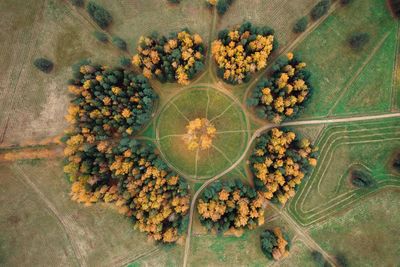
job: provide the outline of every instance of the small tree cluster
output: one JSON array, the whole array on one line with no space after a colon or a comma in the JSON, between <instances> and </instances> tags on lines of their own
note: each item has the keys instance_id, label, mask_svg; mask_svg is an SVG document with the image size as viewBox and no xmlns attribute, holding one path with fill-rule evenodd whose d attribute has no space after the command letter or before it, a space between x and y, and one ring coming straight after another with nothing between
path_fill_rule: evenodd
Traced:
<instances>
[{"instance_id":1,"label":"small tree cluster","mask_svg":"<svg viewBox=\"0 0 400 267\"><path fill-rule=\"evenodd\" d=\"M329 263L319 251L312 251L311 254L311 258L312 258L314 262L317 267L330 267L331 265Z\"/></svg>"},{"instance_id":2,"label":"small tree cluster","mask_svg":"<svg viewBox=\"0 0 400 267\"><path fill-rule=\"evenodd\" d=\"M83 7L84 5L84 0L68 0L70 1L72 5L79 7Z\"/></svg>"},{"instance_id":3,"label":"small tree cluster","mask_svg":"<svg viewBox=\"0 0 400 267\"><path fill-rule=\"evenodd\" d=\"M264 212L262 208L263 204L264 198L248 185L244 185L240 180L230 180L230 181L222 183L218 181L206 188L199 201L197 208L200 215L200 221L209 231L213 228L220 232L224 232L232 228L239 229L247 227L251 229L264 223Z\"/></svg>"},{"instance_id":4,"label":"small tree cluster","mask_svg":"<svg viewBox=\"0 0 400 267\"><path fill-rule=\"evenodd\" d=\"M293 32L296 33L300 33L304 32L307 28L308 24L308 19L305 15L304 17L300 18L295 24L293 27Z\"/></svg>"},{"instance_id":5,"label":"small tree cluster","mask_svg":"<svg viewBox=\"0 0 400 267\"><path fill-rule=\"evenodd\" d=\"M112 22L112 17L110 13L105 9L104 8L93 1L90 1L87 6L87 11L93 20L103 29L108 27Z\"/></svg>"},{"instance_id":6,"label":"small tree cluster","mask_svg":"<svg viewBox=\"0 0 400 267\"><path fill-rule=\"evenodd\" d=\"M72 200L89 205L101 201L108 203L114 203L120 213L129 217L140 231L148 234L151 238L168 243L174 242L178 239L183 217L189 209L189 199L187 183L169 169L153 151L155 149L124 137L116 147L111 140L101 141L96 144L89 144L82 142L77 143L73 135L66 142L65 154L69 162L63 169L72 182L71 196ZM70 148L73 144L77 149L71 154Z\"/></svg>"},{"instance_id":7,"label":"small tree cluster","mask_svg":"<svg viewBox=\"0 0 400 267\"><path fill-rule=\"evenodd\" d=\"M48 73L52 70L54 65L53 62L45 58L36 58L33 63L35 67L43 72Z\"/></svg>"},{"instance_id":8,"label":"small tree cluster","mask_svg":"<svg viewBox=\"0 0 400 267\"><path fill-rule=\"evenodd\" d=\"M322 0L316 4L311 11L311 18L314 20L316 20L320 18L327 13L330 7L331 3L331 1L329 0Z\"/></svg>"},{"instance_id":9,"label":"small tree cluster","mask_svg":"<svg viewBox=\"0 0 400 267\"><path fill-rule=\"evenodd\" d=\"M141 68L145 77L150 78L154 75L162 82L174 82L176 81L180 84L187 85L192 78L198 73L203 70L204 66L203 62L204 58L205 49L202 38L199 34L192 34L187 30L182 30L181 32L175 33L171 33L169 37L161 36L154 34L149 37L141 37L137 48L138 54L135 55L132 60L132 64Z\"/></svg>"},{"instance_id":10,"label":"small tree cluster","mask_svg":"<svg viewBox=\"0 0 400 267\"><path fill-rule=\"evenodd\" d=\"M316 166L317 162L317 149L310 144L309 140L304 138L299 139L293 131L281 130L274 128L257 139L255 148L250 158L251 169L255 177L255 184L257 189L261 191L266 199L271 199L276 198L280 203L285 204L289 198L293 197L298 186L301 182L310 172L312 168Z\"/></svg>"},{"instance_id":11,"label":"small tree cluster","mask_svg":"<svg viewBox=\"0 0 400 267\"><path fill-rule=\"evenodd\" d=\"M371 187L375 185L375 182L371 175L363 171L359 170L352 170L351 173L351 182L354 186L362 188L366 188Z\"/></svg>"},{"instance_id":12,"label":"small tree cluster","mask_svg":"<svg viewBox=\"0 0 400 267\"><path fill-rule=\"evenodd\" d=\"M353 50L360 50L369 42L370 38L369 34L368 33L364 33L358 32L359 33L354 33L349 37L348 42L350 46Z\"/></svg>"},{"instance_id":13,"label":"small tree cluster","mask_svg":"<svg viewBox=\"0 0 400 267\"><path fill-rule=\"evenodd\" d=\"M121 135L129 135L138 130L150 119L154 101L157 97L150 85L147 79L142 76L135 76L132 72L117 68L113 69L109 69L105 67L92 65L82 65L76 70L75 77L68 89L74 96L68 111L66 118L73 126L74 133L83 137L87 142L92 143L99 140L103 140L109 137Z\"/></svg>"},{"instance_id":14,"label":"small tree cluster","mask_svg":"<svg viewBox=\"0 0 400 267\"><path fill-rule=\"evenodd\" d=\"M108 37L104 32L96 31L94 33L93 31L93 36L99 41L103 43L109 42L108 41Z\"/></svg>"},{"instance_id":15,"label":"small tree cluster","mask_svg":"<svg viewBox=\"0 0 400 267\"><path fill-rule=\"evenodd\" d=\"M262 232L260 236L261 245L261 249L264 254L267 258L271 260L273 259L277 261L287 256L289 252L290 247L288 235L282 231L278 226L272 230L267 229Z\"/></svg>"},{"instance_id":16,"label":"small tree cluster","mask_svg":"<svg viewBox=\"0 0 400 267\"><path fill-rule=\"evenodd\" d=\"M115 36L112 39L112 43L120 49L122 50L126 50L127 48L127 44L122 38Z\"/></svg>"},{"instance_id":17,"label":"small tree cluster","mask_svg":"<svg viewBox=\"0 0 400 267\"><path fill-rule=\"evenodd\" d=\"M185 127L187 128L187 132L183 137L184 142L186 143L189 150L198 150L196 149L205 150L212 146L212 141L216 133L216 129L207 118L197 118L189 122L190 123Z\"/></svg>"},{"instance_id":18,"label":"small tree cluster","mask_svg":"<svg viewBox=\"0 0 400 267\"><path fill-rule=\"evenodd\" d=\"M274 66L275 71L274 71L269 79L264 79L259 82L255 88L251 96L248 100L248 105L256 107L257 113L260 117L276 123L280 123L286 119L295 117L304 107L310 95L312 88L309 81L310 74L305 68L307 64L296 58L292 53L288 53L286 60L280 60L278 64Z\"/></svg>"},{"instance_id":19,"label":"small tree cluster","mask_svg":"<svg viewBox=\"0 0 400 267\"><path fill-rule=\"evenodd\" d=\"M247 82L250 78L250 74L265 68L266 67L268 58L277 45L277 43L274 37L274 31L267 27L258 27L254 26L249 22L245 22L241 26L230 31L226 29L218 33L218 39L212 43L212 55L218 67L218 75L228 83L237 84Z\"/></svg>"},{"instance_id":20,"label":"small tree cluster","mask_svg":"<svg viewBox=\"0 0 400 267\"><path fill-rule=\"evenodd\" d=\"M400 152L398 152L395 156L392 163L393 168L397 171L400 172Z\"/></svg>"}]
</instances>

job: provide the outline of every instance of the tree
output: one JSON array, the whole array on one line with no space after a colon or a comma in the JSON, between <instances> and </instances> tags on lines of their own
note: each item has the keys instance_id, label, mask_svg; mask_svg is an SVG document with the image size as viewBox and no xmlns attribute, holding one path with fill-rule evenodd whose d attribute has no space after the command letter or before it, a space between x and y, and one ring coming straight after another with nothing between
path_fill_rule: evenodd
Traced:
<instances>
[{"instance_id":1,"label":"tree","mask_svg":"<svg viewBox=\"0 0 400 267\"><path fill-rule=\"evenodd\" d=\"M83 7L84 5L84 0L69 0L71 3L72 4L75 6L79 7Z\"/></svg>"},{"instance_id":2,"label":"tree","mask_svg":"<svg viewBox=\"0 0 400 267\"><path fill-rule=\"evenodd\" d=\"M123 55L120 59L120 65L124 67L128 67L131 66L131 60L128 58L124 56Z\"/></svg>"},{"instance_id":3,"label":"tree","mask_svg":"<svg viewBox=\"0 0 400 267\"><path fill-rule=\"evenodd\" d=\"M110 13L105 9L101 6L97 4L93 1L90 1L87 6L87 11L93 20L103 29L108 27L112 22L112 17Z\"/></svg>"},{"instance_id":4,"label":"tree","mask_svg":"<svg viewBox=\"0 0 400 267\"><path fill-rule=\"evenodd\" d=\"M351 171L351 182L354 186L363 188L367 187L371 187L375 185L375 182L371 175L363 171L359 170L355 170Z\"/></svg>"},{"instance_id":5,"label":"tree","mask_svg":"<svg viewBox=\"0 0 400 267\"><path fill-rule=\"evenodd\" d=\"M394 157L392 165L396 171L400 172L400 153L396 153L398 154Z\"/></svg>"},{"instance_id":6,"label":"tree","mask_svg":"<svg viewBox=\"0 0 400 267\"><path fill-rule=\"evenodd\" d=\"M226 0L218 0L217 3L216 7L217 9L218 14L221 15L225 14L229 7L228 1Z\"/></svg>"},{"instance_id":7,"label":"tree","mask_svg":"<svg viewBox=\"0 0 400 267\"><path fill-rule=\"evenodd\" d=\"M369 34L364 32L356 32L358 33L354 33L349 37L348 42L350 46L353 50L360 50L369 42L370 38Z\"/></svg>"},{"instance_id":8,"label":"tree","mask_svg":"<svg viewBox=\"0 0 400 267\"><path fill-rule=\"evenodd\" d=\"M311 18L314 20L316 20L320 18L327 13L330 7L331 2L329 1L331 0L321 0L320 2L315 5L311 11Z\"/></svg>"},{"instance_id":9,"label":"tree","mask_svg":"<svg viewBox=\"0 0 400 267\"><path fill-rule=\"evenodd\" d=\"M109 42L108 41L108 36L104 33L99 31L95 31L94 33L93 31L93 36L99 41L103 43Z\"/></svg>"},{"instance_id":10,"label":"tree","mask_svg":"<svg viewBox=\"0 0 400 267\"><path fill-rule=\"evenodd\" d=\"M342 5L346 5L352 2L352 0L340 0L340 2Z\"/></svg>"},{"instance_id":11,"label":"tree","mask_svg":"<svg viewBox=\"0 0 400 267\"><path fill-rule=\"evenodd\" d=\"M318 267L330 267L331 265L327 262L322 254L318 251L312 251L311 253L311 257L317 266Z\"/></svg>"},{"instance_id":12,"label":"tree","mask_svg":"<svg viewBox=\"0 0 400 267\"><path fill-rule=\"evenodd\" d=\"M304 17L300 18L295 24L293 28L293 32L298 33L304 32L306 30L308 23L308 19L305 15Z\"/></svg>"},{"instance_id":13,"label":"tree","mask_svg":"<svg viewBox=\"0 0 400 267\"><path fill-rule=\"evenodd\" d=\"M127 44L122 38L115 36L112 39L112 43L120 49L122 50L126 50L127 48Z\"/></svg>"},{"instance_id":14,"label":"tree","mask_svg":"<svg viewBox=\"0 0 400 267\"><path fill-rule=\"evenodd\" d=\"M260 235L261 249L265 256L269 259L280 260L288 255L288 243L289 241L287 235L278 226L272 230L265 229Z\"/></svg>"},{"instance_id":15,"label":"tree","mask_svg":"<svg viewBox=\"0 0 400 267\"><path fill-rule=\"evenodd\" d=\"M45 58L36 58L33 63L35 67L42 71L42 72L49 73L53 68L54 64L49 60Z\"/></svg>"}]
</instances>

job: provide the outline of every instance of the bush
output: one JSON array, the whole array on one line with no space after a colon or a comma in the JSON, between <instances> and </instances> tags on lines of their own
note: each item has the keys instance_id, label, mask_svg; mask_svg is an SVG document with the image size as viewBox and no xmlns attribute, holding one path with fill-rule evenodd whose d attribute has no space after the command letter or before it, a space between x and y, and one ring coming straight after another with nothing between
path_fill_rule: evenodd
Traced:
<instances>
[{"instance_id":1,"label":"bush","mask_svg":"<svg viewBox=\"0 0 400 267\"><path fill-rule=\"evenodd\" d=\"M43 58L37 58L33 63L35 67L42 71L46 73L49 73L53 68L54 64L50 60Z\"/></svg>"},{"instance_id":2,"label":"bush","mask_svg":"<svg viewBox=\"0 0 400 267\"><path fill-rule=\"evenodd\" d=\"M131 60L128 58L124 56L123 55L120 59L120 65L124 67L128 67L131 66Z\"/></svg>"},{"instance_id":3,"label":"bush","mask_svg":"<svg viewBox=\"0 0 400 267\"><path fill-rule=\"evenodd\" d=\"M222 15L225 14L225 13L228 9L231 4L232 4L233 0L218 0L217 4L217 8L218 14Z\"/></svg>"},{"instance_id":4,"label":"bush","mask_svg":"<svg viewBox=\"0 0 400 267\"><path fill-rule=\"evenodd\" d=\"M315 263L317 267L330 267L331 265L327 262L322 254L318 251L312 251L311 254L311 256Z\"/></svg>"},{"instance_id":5,"label":"bush","mask_svg":"<svg viewBox=\"0 0 400 267\"><path fill-rule=\"evenodd\" d=\"M320 18L324 15L326 14L329 9L331 3L330 0L321 0L311 11L311 16L313 20L316 20Z\"/></svg>"},{"instance_id":6,"label":"bush","mask_svg":"<svg viewBox=\"0 0 400 267\"><path fill-rule=\"evenodd\" d=\"M354 50L359 50L361 49L369 42L370 38L369 34L367 33L355 33L351 35L348 40L350 47Z\"/></svg>"},{"instance_id":7,"label":"bush","mask_svg":"<svg viewBox=\"0 0 400 267\"><path fill-rule=\"evenodd\" d=\"M126 50L127 48L127 43L121 38L116 36L112 38L112 43L120 49L122 50Z\"/></svg>"},{"instance_id":8,"label":"bush","mask_svg":"<svg viewBox=\"0 0 400 267\"><path fill-rule=\"evenodd\" d=\"M105 33L98 31L94 31L96 32L93 32L94 37L99 41L104 43L108 42L108 37Z\"/></svg>"},{"instance_id":9,"label":"bush","mask_svg":"<svg viewBox=\"0 0 400 267\"><path fill-rule=\"evenodd\" d=\"M390 6L393 12L397 18L400 17L400 0L390 0L389 3Z\"/></svg>"},{"instance_id":10,"label":"bush","mask_svg":"<svg viewBox=\"0 0 400 267\"><path fill-rule=\"evenodd\" d=\"M105 9L101 6L97 4L92 1L90 1L87 7L87 11L93 20L102 28L106 28L110 25L112 21L112 17L110 13Z\"/></svg>"},{"instance_id":11,"label":"bush","mask_svg":"<svg viewBox=\"0 0 400 267\"><path fill-rule=\"evenodd\" d=\"M72 5L79 7L83 7L84 5L84 1L82 0L68 0L70 1Z\"/></svg>"},{"instance_id":12,"label":"bush","mask_svg":"<svg viewBox=\"0 0 400 267\"><path fill-rule=\"evenodd\" d=\"M370 187L374 185L375 183L373 179L369 174L359 170L353 170L351 173L351 182L354 186L362 188Z\"/></svg>"},{"instance_id":13,"label":"bush","mask_svg":"<svg viewBox=\"0 0 400 267\"><path fill-rule=\"evenodd\" d=\"M351 0L342 0L339 2L343 5L346 5L350 3L351 2L353 1Z\"/></svg>"},{"instance_id":14,"label":"bush","mask_svg":"<svg viewBox=\"0 0 400 267\"><path fill-rule=\"evenodd\" d=\"M168 2L175 4L179 4L180 2L180 0L168 0Z\"/></svg>"},{"instance_id":15,"label":"bush","mask_svg":"<svg viewBox=\"0 0 400 267\"><path fill-rule=\"evenodd\" d=\"M400 172L400 153L398 153L394 159L393 162L392 166L393 166L396 171Z\"/></svg>"},{"instance_id":16,"label":"bush","mask_svg":"<svg viewBox=\"0 0 400 267\"><path fill-rule=\"evenodd\" d=\"M305 31L308 25L308 19L305 15L304 17L300 18L295 24L293 28L293 32L296 33L300 33Z\"/></svg>"}]
</instances>

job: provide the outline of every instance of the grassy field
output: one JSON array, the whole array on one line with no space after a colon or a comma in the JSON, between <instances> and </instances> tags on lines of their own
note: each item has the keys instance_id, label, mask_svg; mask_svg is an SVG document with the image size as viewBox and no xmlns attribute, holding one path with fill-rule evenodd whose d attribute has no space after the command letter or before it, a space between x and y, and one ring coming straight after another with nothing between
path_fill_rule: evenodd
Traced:
<instances>
[{"instance_id":1,"label":"grassy field","mask_svg":"<svg viewBox=\"0 0 400 267\"><path fill-rule=\"evenodd\" d=\"M217 173L230 166L233 161L239 157L246 144L248 135L246 131L246 119L238 104L222 93L212 88L196 89L188 90L180 94L170 101L162 111L157 124L157 136L159 140L161 152L170 164L184 174L194 178L207 178ZM182 140L183 136L186 132L186 126L190 120L196 119L194 118L208 118L218 131L213 140L213 144L212 148L202 151L189 151L186 144Z\"/></svg>"},{"instance_id":2,"label":"grassy field","mask_svg":"<svg viewBox=\"0 0 400 267\"><path fill-rule=\"evenodd\" d=\"M398 266L400 259L400 249L398 242L398 237L400 233L398 226L400 222L400 218L398 210L398 204L400 200L400 192L397 190L387 190L372 196L356 205L350 210L346 211L326 222L315 227L310 231L315 240L320 243L323 248L332 255L341 254L345 256L348 262L348 266Z\"/></svg>"},{"instance_id":3,"label":"grassy field","mask_svg":"<svg viewBox=\"0 0 400 267\"><path fill-rule=\"evenodd\" d=\"M89 207L73 202L69 198L69 184L63 177L62 168L59 161L47 161L42 160L31 162L19 162L0 166L1 177L0 181L2 190L0 211L1 217L0 225L1 237L0 254L2 265L9 266L34 265L41 266L52 265L75 266L84 264L90 266L118 266L127 264L138 259L144 261L151 255L156 254L159 258L166 254L175 255L173 258L179 262L182 251L182 246L166 247L154 244L147 239L146 235L134 229L130 221L109 206L100 203Z\"/></svg>"},{"instance_id":4,"label":"grassy field","mask_svg":"<svg viewBox=\"0 0 400 267\"><path fill-rule=\"evenodd\" d=\"M195 224L193 231L191 253L189 259L189 266L259 266L268 266L274 263L272 261L268 260L261 251L259 234L266 228L271 229L278 226L283 228L289 235L292 239L293 234L287 224L278 217L276 217L273 211L267 207L265 215L266 217L266 224L255 229L251 230L245 230L243 234L239 237L230 235L226 236L213 233L207 233L200 223Z\"/></svg>"},{"instance_id":5,"label":"grassy field","mask_svg":"<svg viewBox=\"0 0 400 267\"><path fill-rule=\"evenodd\" d=\"M390 119L386 120L374 121L366 123L349 124L328 126L323 132L316 144L320 149L319 163L309 179L304 182L300 187L299 192L295 195L294 199L290 201L288 209L291 215L303 225L309 225L321 220L329 216L338 210L342 209L350 205L355 201L383 187L394 186L399 186L399 175L392 172L388 167L391 155L400 146L399 131L399 119ZM349 181L349 171L353 169L358 169L363 170L371 174L377 183L377 187L366 189L360 189L352 187Z\"/></svg>"},{"instance_id":6,"label":"grassy field","mask_svg":"<svg viewBox=\"0 0 400 267\"><path fill-rule=\"evenodd\" d=\"M307 64L313 75L312 80L315 90L313 97L302 117L321 117L330 114L333 108L338 105L335 115L346 113L363 112L368 113L370 107L373 112L388 110L385 102L390 103L392 74L394 62L396 42L395 36L397 29L397 24L390 15L387 9L385 1L367 0L363 1L354 1L347 6L339 8L331 15L298 46L295 52L299 53ZM348 37L355 32L366 32L370 34L370 41L361 51L355 52L350 48L347 42ZM382 75L385 80L383 85L378 84ZM370 74L372 71L376 72L372 78Z\"/></svg>"}]
</instances>

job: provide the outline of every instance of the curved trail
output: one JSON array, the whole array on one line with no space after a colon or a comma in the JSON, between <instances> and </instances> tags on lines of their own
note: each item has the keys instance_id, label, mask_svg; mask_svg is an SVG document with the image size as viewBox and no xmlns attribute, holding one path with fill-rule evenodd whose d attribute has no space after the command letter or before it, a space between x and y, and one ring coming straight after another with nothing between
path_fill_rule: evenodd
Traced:
<instances>
[{"instance_id":1,"label":"curved trail","mask_svg":"<svg viewBox=\"0 0 400 267\"><path fill-rule=\"evenodd\" d=\"M250 139L247 145L242 154L232 165L232 166L214 177L206 181L195 193L191 201L190 209L189 222L185 246L183 266L186 267L190 248L191 234L192 230L193 218L195 207L196 201L203 189L212 183L231 171L239 165L241 161L245 158L254 140L258 137L264 132L274 127L281 126L297 126L304 125L325 124L362 121L381 119L392 118L400 117L400 112L395 113L390 113L386 114L365 116L351 117L332 119L310 120L287 122L280 125L272 124L268 124L256 130ZM304 233L301 235L306 236ZM308 239L312 239L309 236Z\"/></svg>"}]
</instances>

